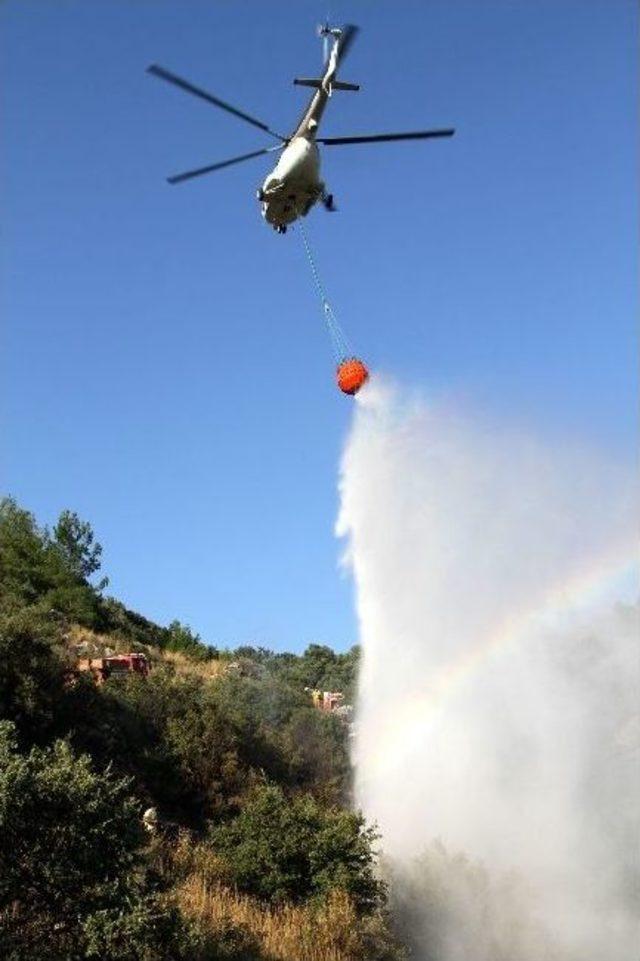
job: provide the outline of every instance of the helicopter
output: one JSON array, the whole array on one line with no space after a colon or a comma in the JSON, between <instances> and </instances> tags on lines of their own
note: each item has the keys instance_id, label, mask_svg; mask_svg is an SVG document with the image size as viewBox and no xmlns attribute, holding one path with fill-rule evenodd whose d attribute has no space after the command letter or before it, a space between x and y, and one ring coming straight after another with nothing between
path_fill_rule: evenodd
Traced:
<instances>
[{"instance_id":1,"label":"helicopter","mask_svg":"<svg viewBox=\"0 0 640 961\"><path fill-rule=\"evenodd\" d=\"M311 88L315 91L293 133L284 137L262 121L228 103L161 66L154 64L147 68L148 73L216 106L271 135L279 143L235 157L168 177L167 182L173 185L273 152L281 152L277 164L257 192L263 218L280 234L285 234L289 225L308 214L312 207L319 201L329 213L336 210L333 197L320 178L320 158L318 145L331 146L451 137L456 131L452 128L367 135L332 137L318 137L320 122L329 101L335 91L359 91L360 85L337 79L338 70L350 50L359 28L351 23L335 28L325 22L317 31L324 44L325 64L323 75L318 78L294 78L294 85Z\"/></svg>"}]
</instances>

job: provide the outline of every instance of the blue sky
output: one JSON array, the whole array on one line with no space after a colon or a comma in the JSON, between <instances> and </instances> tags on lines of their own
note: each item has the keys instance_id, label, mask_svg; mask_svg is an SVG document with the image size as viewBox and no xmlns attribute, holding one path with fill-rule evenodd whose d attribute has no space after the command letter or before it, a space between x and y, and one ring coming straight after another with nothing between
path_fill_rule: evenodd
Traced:
<instances>
[{"instance_id":1,"label":"blue sky","mask_svg":"<svg viewBox=\"0 0 640 961\"><path fill-rule=\"evenodd\" d=\"M297 649L314 640L344 649L357 639L350 585L337 570L339 547L334 538L337 468L352 406L334 387L332 358L298 232L279 238L262 224L253 192L270 167L265 157L181 186L168 187L165 175L271 144L259 131L144 74L147 64L157 61L285 131L295 124L307 95L290 81L320 69L321 51L313 29L328 11L316 3L7 0L1 5L4 219L2 264L4 488L47 523L67 506L91 521L101 542L113 594L161 623L178 616L214 644L262 643L277 649ZM330 17L363 27L343 73L363 91L334 96L324 122L325 135L455 125L456 138L432 143L326 148L323 170L341 212L310 214L308 230L331 301L352 342L373 367L413 387L543 433L574 438L628 460L635 433L636 9L631 0L569 0L448 2L332 2Z\"/></svg>"}]
</instances>

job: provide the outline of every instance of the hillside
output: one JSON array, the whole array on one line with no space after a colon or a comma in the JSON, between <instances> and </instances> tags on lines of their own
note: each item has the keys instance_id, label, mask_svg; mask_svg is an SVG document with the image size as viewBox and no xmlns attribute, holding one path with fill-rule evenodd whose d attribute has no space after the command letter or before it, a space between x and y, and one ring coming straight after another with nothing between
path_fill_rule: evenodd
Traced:
<instances>
[{"instance_id":1,"label":"hillside","mask_svg":"<svg viewBox=\"0 0 640 961\"><path fill-rule=\"evenodd\" d=\"M51 960L78 958L211 961L215 959L305 961L397 958L401 954L388 929L385 911L386 890L376 871L375 832L350 805L349 727L338 716L315 709L307 689L339 690L352 697L358 658L357 648L342 654L311 644L301 656L250 647L218 651L178 621L161 627L104 594L108 581L99 579L101 550L89 525L67 511L50 532L11 499L4 500L0 516L0 956L19 961L46 954ZM97 684L90 672L77 672L78 658L135 651L146 653L151 669L147 676L130 673Z\"/></svg>"}]
</instances>

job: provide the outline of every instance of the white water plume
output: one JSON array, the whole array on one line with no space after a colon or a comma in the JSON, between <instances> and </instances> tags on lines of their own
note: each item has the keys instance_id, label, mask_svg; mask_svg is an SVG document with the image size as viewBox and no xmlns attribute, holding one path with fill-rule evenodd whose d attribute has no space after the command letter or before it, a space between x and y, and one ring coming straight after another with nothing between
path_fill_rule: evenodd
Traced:
<instances>
[{"instance_id":1,"label":"white water plume","mask_svg":"<svg viewBox=\"0 0 640 961\"><path fill-rule=\"evenodd\" d=\"M635 520L627 472L586 451L538 443L512 428L506 430L418 399L400 400L394 391L374 382L361 393L342 465L339 533L347 538L347 560L354 574L363 653L354 744L357 802L380 829L397 922L413 945L415 961L633 961L637 948L638 827L635 817L639 788L637 618L632 606L615 604L619 575L631 566Z\"/></svg>"}]
</instances>

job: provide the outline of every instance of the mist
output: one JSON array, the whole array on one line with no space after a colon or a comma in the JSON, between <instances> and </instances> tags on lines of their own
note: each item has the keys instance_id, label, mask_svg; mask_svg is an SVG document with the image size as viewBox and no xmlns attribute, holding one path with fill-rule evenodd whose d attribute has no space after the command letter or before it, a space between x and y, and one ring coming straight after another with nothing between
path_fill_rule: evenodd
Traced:
<instances>
[{"instance_id":1,"label":"mist","mask_svg":"<svg viewBox=\"0 0 640 961\"><path fill-rule=\"evenodd\" d=\"M353 750L356 802L378 826L396 924L418 961L631 961L637 951L639 754L637 612L627 597L636 527L630 471L579 445L541 439L443 403L431 404L375 380L360 393L342 463L338 533L345 538L345 559L355 582L362 659Z\"/></svg>"}]
</instances>

